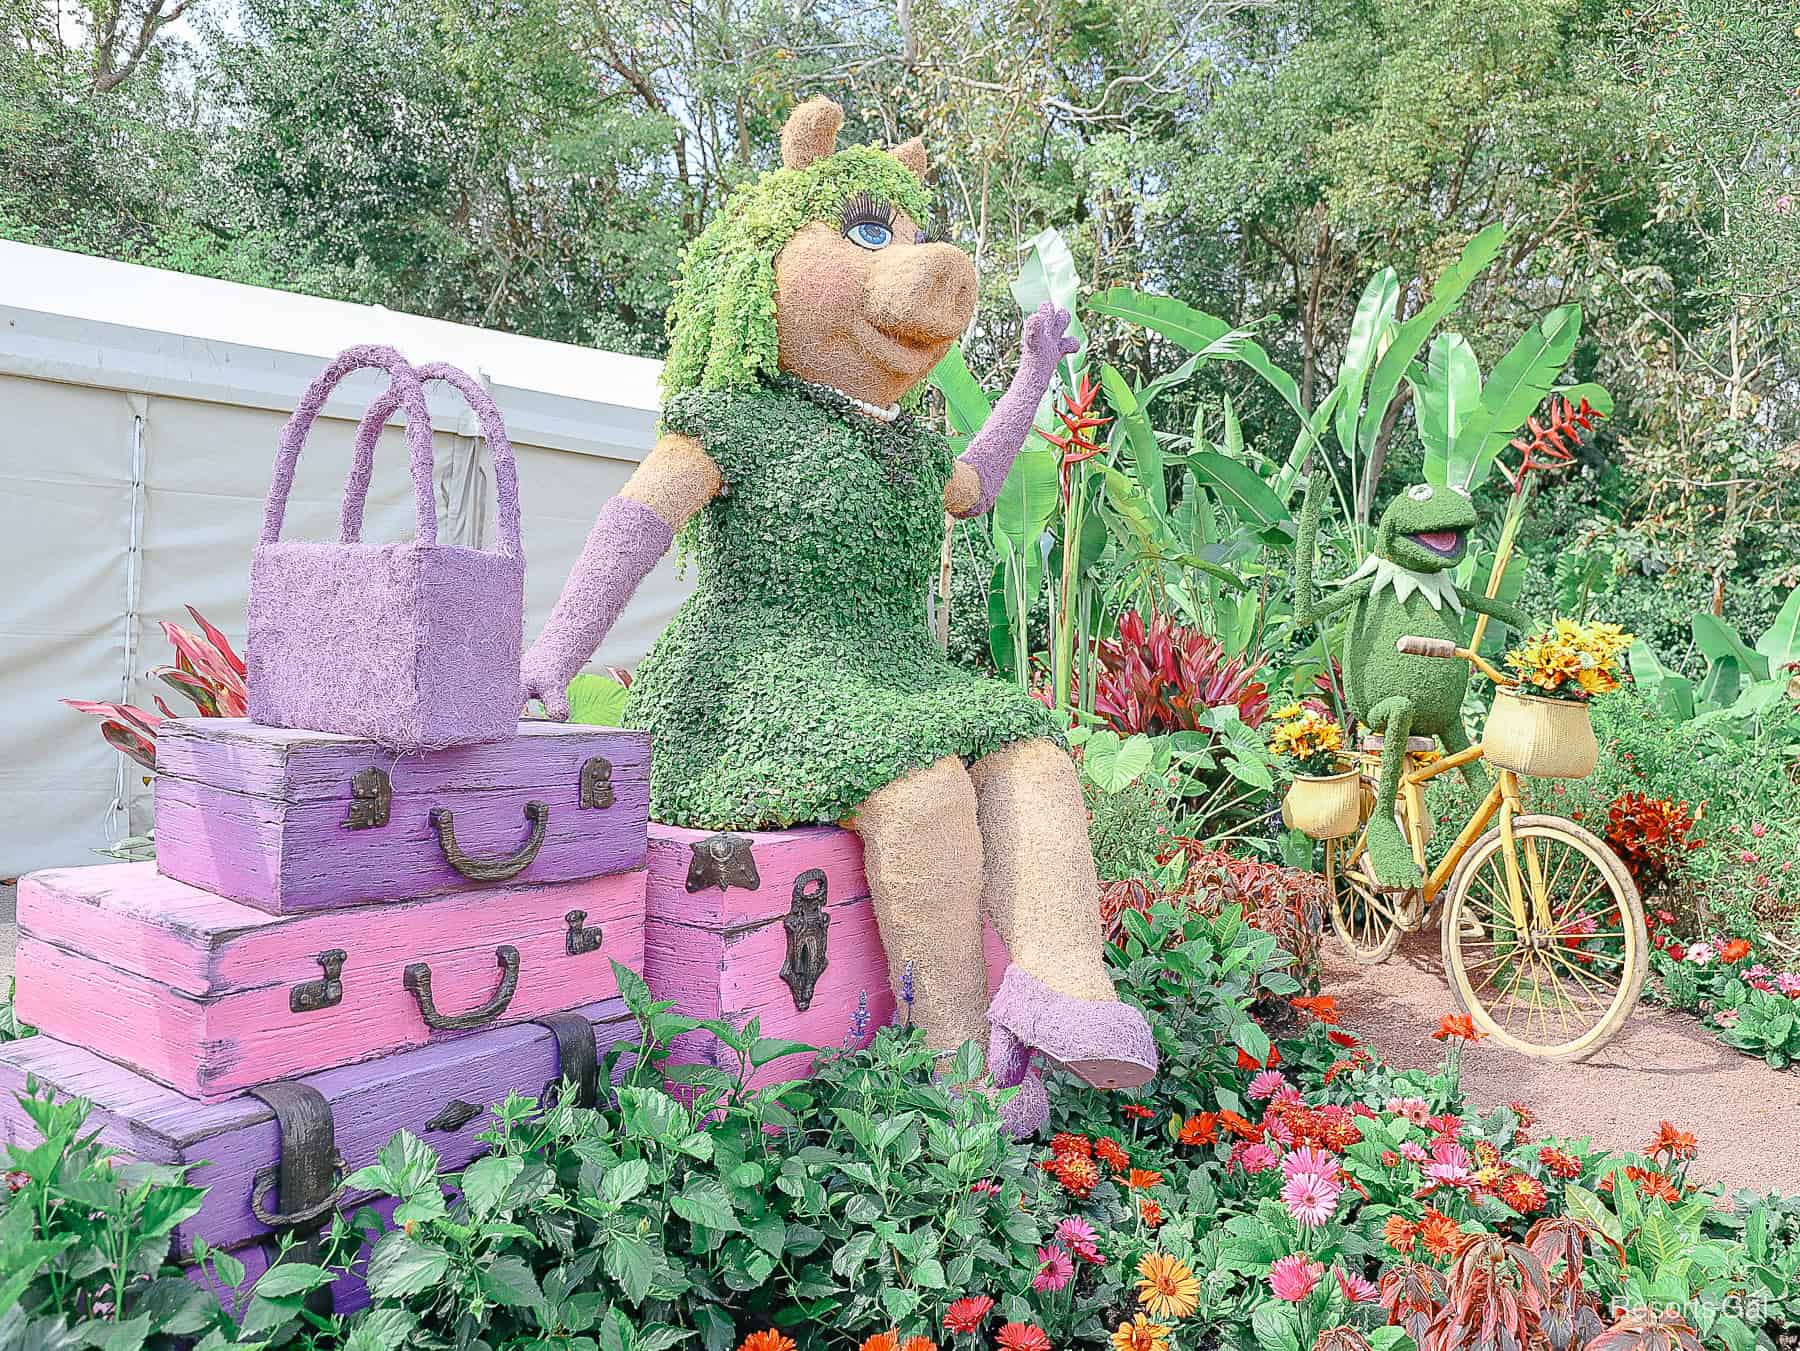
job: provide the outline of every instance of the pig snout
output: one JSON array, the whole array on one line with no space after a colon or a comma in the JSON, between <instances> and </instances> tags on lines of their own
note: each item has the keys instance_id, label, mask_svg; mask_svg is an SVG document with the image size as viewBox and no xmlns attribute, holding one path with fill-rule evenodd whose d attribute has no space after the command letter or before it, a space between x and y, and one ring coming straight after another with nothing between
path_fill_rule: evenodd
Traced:
<instances>
[{"instance_id":1,"label":"pig snout","mask_svg":"<svg viewBox=\"0 0 1800 1351\"><path fill-rule=\"evenodd\" d=\"M940 342L960 336L973 314L978 283L972 262L962 251L949 244L934 244L898 251L880 260L867 280L865 291L867 318L884 333L901 340L918 343Z\"/></svg>"}]
</instances>

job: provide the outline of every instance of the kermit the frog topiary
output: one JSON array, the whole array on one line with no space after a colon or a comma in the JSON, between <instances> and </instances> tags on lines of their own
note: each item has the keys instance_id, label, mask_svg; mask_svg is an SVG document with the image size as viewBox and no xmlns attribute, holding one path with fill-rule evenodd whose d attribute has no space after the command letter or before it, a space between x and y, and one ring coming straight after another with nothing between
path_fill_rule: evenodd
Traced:
<instances>
[{"instance_id":1,"label":"kermit the frog topiary","mask_svg":"<svg viewBox=\"0 0 1800 1351\"><path fill-rule=\"evenodd\" d=\"M1315 472L1305 496L1297 538L1295 620L1300 625L1316 623L1348 607L1342 665L1348 709L1355 719L1383 738L1376 800L1367 835L1368 856L1379 885L1403 891L1420 885L1420 870L1393 813L1409 736L1436 738L1450 754L1471 744L1460 717L1470 671L1467 663L1403 654L1395 647L1401 637L1418 636L1464 644L1463 617L1466 610L1488 615L1522 632L1534 627L1519 607L1457 587L1448 572L1465 556L1469 533L1479 520L1470 497L1457 489L1415 484L1388 504L1379 522L1373 551L1356 571L1338 583L1342 590L1322 600L1313 596L1313 570L1325 475ZM1464 772L1473 780L1480 772L1469 766Z\"/></svg>"}]
</instances>

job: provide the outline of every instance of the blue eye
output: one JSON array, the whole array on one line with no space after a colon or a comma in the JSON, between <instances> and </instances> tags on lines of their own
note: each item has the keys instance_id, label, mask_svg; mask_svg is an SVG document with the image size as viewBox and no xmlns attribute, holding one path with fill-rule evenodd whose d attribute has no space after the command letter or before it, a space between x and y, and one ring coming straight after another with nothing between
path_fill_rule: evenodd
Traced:
<instances>
[{"instance_id":1,"label":"blue eye","mask_svg":"<svg viewBox=\"0 0 1800 1351\"><path fill-rule=\"evenodd\" d=\"M859 246L870 250L878 250L888 245L893 240L893 230L889 225L874 221L863 221L852 226L847 233L846 237Z\"/></svg>"}]
</instances>

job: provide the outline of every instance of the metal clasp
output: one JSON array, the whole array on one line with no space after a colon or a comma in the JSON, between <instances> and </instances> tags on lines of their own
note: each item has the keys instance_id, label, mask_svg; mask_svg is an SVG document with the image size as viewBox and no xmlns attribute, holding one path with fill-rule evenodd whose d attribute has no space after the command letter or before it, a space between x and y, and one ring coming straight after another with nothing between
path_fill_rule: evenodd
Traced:
<instances>
[{"instance_id":1,"label":"metal clasp","mask_svg":"<svg viewBox=\"0 0 1800 1351\"><path fill-rule=\"evenodd\" d=\"M752 890L760 889L760 878L753 855L753 841L745 836L721 833L712 835L691 844L692 857L685 885L686 891L691 894L715 885L722 891L733 885Z\"/></svg>"},{"instance_id":2,"label":"metal clasp","mask_svg":"<svg viewBox=\"0 0 1800 1351\"><path fill-rule=\"evenodd\" d=\"M392 791L390 778L385 771L377 767L370 767L355 774L351 781L351 798L347 818L340 824L348 830L361 830L384 827L389 823Z\"/></svg>"},{"instance_id":3,"label":"metal clasp","mask_svg":"<svg viewBox=\"0 0 1800 1351\"><path fill-rule=\"evenodd\" d=\"M611 781L613 766L606 758L597 756L585 761L580 768L578 802L581 809L605 809L614 805L616 797Z\"/></svg>"},{"instance_id":4,"label":"metal clasp","mask_svg":"<svg viewBox=\"0 0 1800 1351\"><path fill-rule=\"evenodd\" d=\"M321 966L323 973L321 977L297 984L290 991L289 1007L292 1013L309 1013L337 1006L341 1002L343 994L341 971L347 957L345 950L328 950L317 955L315 959Z\"/></svg>"},{"instance_id":5,"label":"metal clasp","mask_svg":"<svg viewBox=\"0 0 1800 1351\"><path fill-rule=\"evenodd\" d=\"M830 918L825 909L828 887L826 875L821 869L811 869L797 876L790 911L783 921L787 936L786 955L779 977L790 987L796 1012L808 1011L818 981L828 965L827 942Z\"/></svg>"},{"instance_id":6,"label":"metal clasp","mask_svg":"<svg viewBox=\"0 0 1800 1351\"><path fill-rule=\"evenodd\" d=\"M567 928L566 941L566 954L572 957L590 954L600 949L603 939L603 933L600 926L585 927L586 911L577 909L566 913L564 917Z\"/></svg>"}]
</instances>

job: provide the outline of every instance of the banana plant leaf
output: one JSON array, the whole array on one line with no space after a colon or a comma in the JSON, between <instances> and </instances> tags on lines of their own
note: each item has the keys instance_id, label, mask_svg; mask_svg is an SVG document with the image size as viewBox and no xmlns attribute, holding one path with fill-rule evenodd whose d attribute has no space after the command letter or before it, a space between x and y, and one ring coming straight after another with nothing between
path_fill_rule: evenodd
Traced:
<instances>
[{"instance_id":1,"label":"banana plant leaf","mask_svg":"<svg viewBox=\"0 0 1800 1351\"><path fill-rule=\"evenodd\" d=\"M1187 457L1188 470L1239 520L1263 532L1291 521L1291 515L1273 490L1246 464L1211 450L1196 450Z\"/></svg>"},{"instance_id":2,"label":"banana plant leaf","mask_svg":"<svg viewBox=\"0 0 1800 1351\"><path fill-rule=\"evenodd\" d=\"M960 343L953 345L931 372L929 380L944 396L953 439L964 442L984 425L991 411L991 404L986 393L967 367Z\"/></svg>"},{"instance_id":3,"label":"banana plant leaf","mask_svg":"<svg viewBox=\"0 0 1800 1351\"><path fill-rule=\"evenodd\" d=\"M1273 364L1265 350L1249 338L1248 330L1236 329L1220 319L1197 310L1173 298L1154 296L1130 287L1118 287L1099 293L1089 301L1088 312L1117 318L1145 327L1204 359L1236 359L1260 374L1305 422L1308 415L1300 400L1298 384L1293 377Z\"/></svg>"},{"instance_id":4,"label":"banana plant leaf","mask_svg":"<svg viewBox=\"0 0 1800 1351\"><path fill-rule=\"evenodd\" d=\"M1451 487L1451 451L1457 437L1481 400L1482 378L1474 351L1460 334L1446 333L1434 338L1425 368L1413 367L1406 376L1413 391L1417 430L1424 449L1424 481L1437 487ZM1469 487L1469 482L1459 482L1457 486Z\"/></svg>"},{"instance_id":5,"label":"banana plant leaf","mask_svg":"<svg viewBox=\"0 0 1800 1351\"><path fill-rule=\"evenodd\" d=\"M1537 320L1496 365L1481 392L1479 405L1455 434L1445 470L1448 485L1471 489L1480 482L1511 438L1550 393L1568 361L1580 334L1580 306L1572 303L1554 309Z\"/></svg>"},{"instance_id":6,"label":"banana plant leaf","mask_svg":"<svg viewBox=\"0 0 1800 1351\"><path fill-rule=\"evenodd\" d=\"M1018 455L1002 487L993 511L993 527L997 538L1004 539L1021 556L1035 554L1037 540L1047 522L1060 505L1059 453L1051 447L1028 447Z\"/></svg>"},{"instance_id":7,"label":"banana plant leaf","mask_svg":"<svg viewBox=\"0 0 1800 1351\"><path fill-rule=\"evenodd\" d=\"M1756 651L1767 659L1772 674L1778 673L1785 667L1800 660L1800 587L1796 587L1788 596L1770 627L1757 639Z\"/></svg>"},{"instance_id":8,"label":"banana plant leaf","mask_svg":"<svg viewBox=\"0 0 1800 1351\"><path fill-rule=\"evenodd\" d=\"M1704 612L1693 616L1691 627L1696 645L1702 654L1712 663L1732 662L1739 671L1758 681L1770 678L1769 662L1765 655L1750 648L1732 626L1716 616ZM1728 703L1735 697L1735 688L1731 697L1717 699L1713 702Z\"/></svg>"},{"instance_id":9,"label":"banana plant leaf","mask_svg":"<svg viewBox=\"0 0 1800 1351\"><path fill-rule=\"evenodd\" d=\"M1126 378L1110 364L1104 364L1101 371L1101 383L1109 404L1113 409L1131 452L1135 477L1151 505L1160 516L1168 510L1163 454L1151 424Z\"/></svg>"},{"instance_id":10,"label":"banana plant leaf","mask_svg":"<svg viewBox=\"0 0 1800 1351\"><path fill-rule=\"evenodd\" d=\"M1354 461L1362 399L1369 372L1378 358L1381 340L1397 325L1394 313L1400 287L1394 269L1388 267L1375 274L1367 284L1355 311L1343 361L1333 393L1338 396L1335 426L1338 442L1345 457Z\"/></svg>"}]
</instances>

